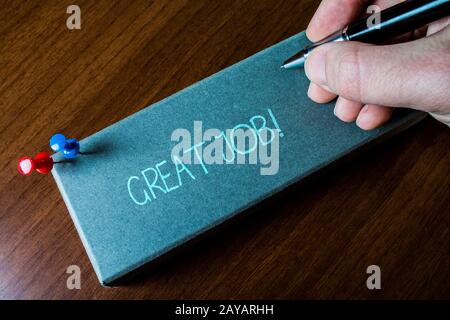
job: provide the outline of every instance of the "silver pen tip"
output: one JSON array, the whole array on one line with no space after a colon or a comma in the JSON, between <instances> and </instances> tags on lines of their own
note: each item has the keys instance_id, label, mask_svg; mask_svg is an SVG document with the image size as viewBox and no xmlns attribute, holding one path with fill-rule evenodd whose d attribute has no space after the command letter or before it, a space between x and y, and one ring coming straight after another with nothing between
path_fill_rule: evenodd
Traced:
<instances>
[{"instance_id":1,"label":"silver pen tip","mask_svg":"<svg viewBox=\"0 0 450 320\"><path fill-rule=\"evenodd\" d=\"M281 67L284 69L290 69L299 68L303 67L306 59L305 56L306 51L304 50L301 51L287 60L285 61Z\"/></svg>"}]
</instances>

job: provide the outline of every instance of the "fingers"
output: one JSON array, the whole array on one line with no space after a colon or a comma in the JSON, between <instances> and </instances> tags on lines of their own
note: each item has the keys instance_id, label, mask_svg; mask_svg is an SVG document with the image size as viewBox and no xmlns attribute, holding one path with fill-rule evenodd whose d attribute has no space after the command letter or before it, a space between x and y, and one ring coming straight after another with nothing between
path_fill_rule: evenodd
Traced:
<instances>
[{"instance_id":1,"label":"fingers","mask_svg":"<svg viewBox=\"0 0 450 320\"><path fill-rule=\"evenodd\" d=\"M339 118L341 120L345 122L354 122L357 118L359 114L359 113L363 107L362 103L349 100L346 99L342 97L339 97L336 103L334 111L335 116Z\"/></svg>"},{"instance_id":2,"label":"fingers","mask_svg":"<svg viewBox=\"0 0 450 320\"><path fill-rule=\"evenodd\" d=\"M309 24L306 30L306 34L309 39L314 42L320 40L334 32L344 27L359 16L365 6L370 1L366 0L323 0L320 4Z\"/></svg>"},{"instance_id":3,"label":"fingers","mask_svg":"<svg viewBox=\"0 0 450 320\"><path fill-rule=\"evenodd\" d=\"M388 121L392 114L393 108L376 105L369 104L364 106L359 113L356 120L356 124L362 129L367 130L371 130L376 128Z\"/></svg>"},{"instance_id":4,"label":"fingers","mask_svg":"<svg viewBox=\"0 0 450 320\"><path fill-rule=\"evenodd\" d=\"M318 41L333 33L345 27L351 22L355 21L360 15L365 13L366 7L374 1L367 0L323 0L320 4L309 24L306 30L307 37L313 42ZM404 1L405 0L380 0L373 2L382 10Z\"/></svg>"},{"instance_id":5,"label":"fingers","mask_svg":"<svg viewBox=\"0 0 450 320\"><path fill-rule=\"evenodd\" d=\"M345 99L346 98L339 97L336 103L334 111L335 116L341 120L345 122L352 122L356 121L357 126L365 130L371 130L376 128L380 126L389 120L393 112L393 108L376 105L364 105L361 103Z\"/></svg>"},{"instance_id":6,"label":"fingers","mask_svg":"<svg viewBox=\"0 0 450 320\"><path fill-rule=\"evenodd\" d=\"M314 83L311 82L308 91L308 97L314 101L318 103L326 103L330 102L336 98L336 94L332 93L329 91L322 88Z\"/></svg>"},{"instance_id":7,"label":"fingers","mask_svg":"<svg viewBox=\"0 0 450 320\"><path fill-rule=\"evenodd\" d=\"M413 107L421 110L433 112L440 111L442 107L448 107L450 99L448 87L450 80L450 61L448 53L448 47L450 40L450 27L430 37L407 43L387 46L375 46L353 42L343 43L332 43L321 46L312 51L305 64L305 71L309 79L316 84L348 100L369 104L402 107Z\"/></svg>"}]
</instances>

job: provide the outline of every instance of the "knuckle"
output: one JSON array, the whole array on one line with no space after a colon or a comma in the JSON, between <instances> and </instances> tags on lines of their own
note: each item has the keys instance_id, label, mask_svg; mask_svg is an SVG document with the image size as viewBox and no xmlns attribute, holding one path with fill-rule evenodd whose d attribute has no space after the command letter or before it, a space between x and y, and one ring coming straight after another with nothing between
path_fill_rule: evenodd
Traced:
<instances>
[{"instance_id":1,"label":"knuckle","mask_svg":"<svg viewBox=\"0 0 450 320\"><path fill-rule=\"evenodd\" d=\"M336 89L339 94L345 97L361 101L363 96L362 87L362 78L361 55L360 47L354 46L340 52L336 52L334 63L328 64L334 69L329 72L334 74L328 77L331 87Z\"/></svg>"}]
</instances>

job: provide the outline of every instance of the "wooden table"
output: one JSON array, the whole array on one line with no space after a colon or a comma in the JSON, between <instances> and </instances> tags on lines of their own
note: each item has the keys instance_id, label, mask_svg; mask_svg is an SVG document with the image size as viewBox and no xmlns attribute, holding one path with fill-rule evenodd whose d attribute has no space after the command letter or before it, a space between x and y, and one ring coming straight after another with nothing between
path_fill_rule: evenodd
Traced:
<instances>
[{"instance_id":1,"label":"wooden table","mask_svg":"<svg viewBox=\"0 0 450 320\"><path fill-rule=\"evenodd\" d=\"M252 215L178 255L123 287L111 289L100 286L52 177L35 174L28 177L19 176L15 164L19 157L48 149L48 138L58 130L72 137L83 138L173 93L304 29L320 1L309 0L222 1L204 0L168 1L75 1L81 9L81 30L67 30L66 23L68 2L54 1L7 1L0 9L0 298L134 298L250 298L450 298L450 208L449 185L450 136L448 128L430 118L404 133L348 161L324 175L288 193ZM368 290L366 268L373 264L381 266L382 290ZM68 265L78 265L81 269L81 290L69 290L66 286Z\"/></svg>"}]
</instances>

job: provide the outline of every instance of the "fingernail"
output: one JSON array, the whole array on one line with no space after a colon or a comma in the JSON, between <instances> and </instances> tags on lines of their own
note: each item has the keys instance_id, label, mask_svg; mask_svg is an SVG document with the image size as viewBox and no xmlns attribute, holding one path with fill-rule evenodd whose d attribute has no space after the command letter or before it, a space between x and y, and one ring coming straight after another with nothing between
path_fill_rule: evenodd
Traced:
<instances>
[{"instance_id":1,"label":"fingernail","mask_svg":"<svg viewBox=\"0 0 450 320\"><path fill-rule=\"evenodd\" d=\"M364 130L368 130L368 128L367 123L373 120L370 118L372 118L370 113L368 113L369 109L369 108L366 104L361 110L356 120L356 125L362 129Z\"/></svg>"},{"instance_id":2,"label":"fingernail","mask_svg":"<svg viewBox=\"0 0 450 320\"><path fill-rule=\"evenodd\" d=\"M326 49L324 45L323 47L317 48L312 51L310 55L306 60L305 65L305 71L308 78L313 82L320 85L327 85L326 70Z\"/></svg>"},{"instance_id":3,"label":"fingernail","mask_svg":"<svg viewBox=\"0 0 450 320\"><path fill-rule=\"evenodd\" d=\"M311 100L311 98L312 84L313 83L310 83L308 88L307 95Z\"/></svg>"}]
</instances>

